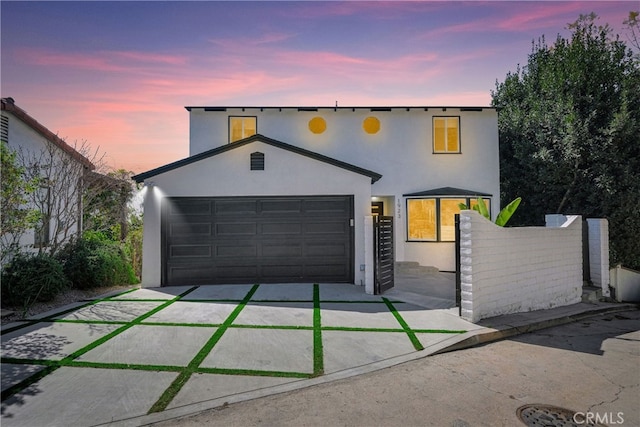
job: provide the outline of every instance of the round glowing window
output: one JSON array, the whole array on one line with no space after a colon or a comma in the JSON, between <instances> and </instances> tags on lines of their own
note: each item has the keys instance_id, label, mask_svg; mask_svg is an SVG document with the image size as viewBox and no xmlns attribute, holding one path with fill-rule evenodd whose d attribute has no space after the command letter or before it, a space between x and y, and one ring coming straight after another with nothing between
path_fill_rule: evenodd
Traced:
<instances>
[{"instance_id":1,"label":"round glowing window","mask_svg":"<svg viewBox=\"0 0 640 427\"><path fill-rule=\"evenodd\" d=\"M365 132L369 134L373 134L377 133L380 129L380 120L375 117L370 116L363 120L363 128Z\"/></svg>"},{"instance_id":2,"label":"round glowing window","mask_svg":"<svg viewBox=\"0 0 640 427\"><path fill-rule=\"evenodd\" d=\"M308 126L310 131L315 134L319 134L323 133L326 129L326 121L321 117L314 117L309 121Z\"/></svg>"}]
</instances>

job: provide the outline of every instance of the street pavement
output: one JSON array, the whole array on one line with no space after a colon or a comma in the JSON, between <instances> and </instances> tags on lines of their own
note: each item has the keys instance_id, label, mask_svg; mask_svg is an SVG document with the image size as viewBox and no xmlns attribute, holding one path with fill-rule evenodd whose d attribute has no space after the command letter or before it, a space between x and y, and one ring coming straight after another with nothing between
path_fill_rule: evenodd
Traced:
<instances>
[{"instance_id":1,"label":"street pavement","mask_svg":"<svg viewBox=\"0 0 640 427\"><path fill-rule=\"evenodd\" d=\"M526 405L538 417L539 425L563 425L570 426L603 425L640 426L640 311L632 310L583 318L574 322L459 351L431 356L362 375L286 393L221 407L193 416L152 424L157 427L234 426L490 426L512 426L525 425L517 415L518 409ZM554 424L540 412L546 405L571 410L570 423Z\"/></svg>"}]
</instances>

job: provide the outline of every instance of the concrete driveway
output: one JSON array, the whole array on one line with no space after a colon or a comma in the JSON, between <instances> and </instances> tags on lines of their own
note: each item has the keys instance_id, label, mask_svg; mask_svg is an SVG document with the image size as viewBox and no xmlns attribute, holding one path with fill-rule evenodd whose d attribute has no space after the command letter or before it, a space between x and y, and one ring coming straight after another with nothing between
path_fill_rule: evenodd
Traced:
<instances>
[{"instance_id":1,"label":"concrete driveway","mask_svg":"<svg viewBox=\"0 0 640 427\"><path fill-rule=\"evenodd\" d=\"M139 425L149 420L148 414L181 414L195 411L200 403L209 407L307 386L390 366L454 346L484 328L460 319L455 308L430 310L422 306L402 301L399 297L366 295L362 287L343 284L279 284L145 288L105 297L24 322L4 326L2 332L2 426L86 426L117 422L123 425Z\"/></svg>"}]
</instances>

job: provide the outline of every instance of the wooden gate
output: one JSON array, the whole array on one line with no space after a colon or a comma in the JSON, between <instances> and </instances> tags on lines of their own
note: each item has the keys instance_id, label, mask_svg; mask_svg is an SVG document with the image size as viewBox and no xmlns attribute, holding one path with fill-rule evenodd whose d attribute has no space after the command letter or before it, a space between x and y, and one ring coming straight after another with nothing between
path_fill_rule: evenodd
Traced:
<instances>
[{"instance_id":1,"label":"wooden gate","mask_svg":"<svg viewBox=\"0 0 640 427\"><path fill-rule=\"evenodd\" d=\"M394 264L395 260L394 253L393 230L393 216L385 216L377 215L373 217L374 231L374 260L375 264L374 273L374 293L378 295L394 287Z\"/></svg>"},{"instance_id":2,"label":"wooden gate","mask_svg":"<svg viewBox=\"0 0 640 427\"><path fill-rule=\"evenodd\" d=\"M460 214L455 214L454 218L455 226L455 259L456 267L455 272L456 276L455 285L456 283L455 295L456 307L458 307L458 315L462 316L461 303L461 256L460 252L461 248L460 243Z\"/></svg>"}]
</instances>

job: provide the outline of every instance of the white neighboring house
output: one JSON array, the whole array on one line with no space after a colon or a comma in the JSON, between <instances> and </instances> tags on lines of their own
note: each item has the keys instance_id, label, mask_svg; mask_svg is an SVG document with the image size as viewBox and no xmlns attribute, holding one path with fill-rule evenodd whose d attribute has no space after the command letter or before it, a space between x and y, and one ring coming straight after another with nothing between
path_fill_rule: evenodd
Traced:
<instances>
[{"instance_id":1,"label":"white neighboring house","mask_svg":"<svg viewBox=\"0 0 640 427\"><path fill-rule=\"evenodd\" d=\"M67 241L82 229L82 192L83 178L95 168L92 162L32 117L24 110L16 105L13 97L1 98L1 139L6 142L11 150L17 153L19 158L30 163L38 160L43 180L41 187L37 190L40 202L34 208L41 210L43 220L41 226L36 230L28 230L20 237L19 244L23 249L31 250L48 249L54 244L59 245ZM23 165L29 167L34 165Z\"/></svg>"},{"instance_id":2,"label":"white neighboring house","mask_svg":"<svg viewBox=\"0 0 640 427\"><path fill-rule=\"evenodd\" d=\"M455 271L455 236L454 217L459 203L474 204L477 197L483 198L494 218L499 209L499 160L497 110L489 107L216 107L186 106L190 116L190 157L135 176L135 180L146 184L144 207L143 286L191 284L309 282L342 282L371 286L375 264L372 216L393 217L394 261L411 261L445 271Z\"/></svg>"}]
</instances>

